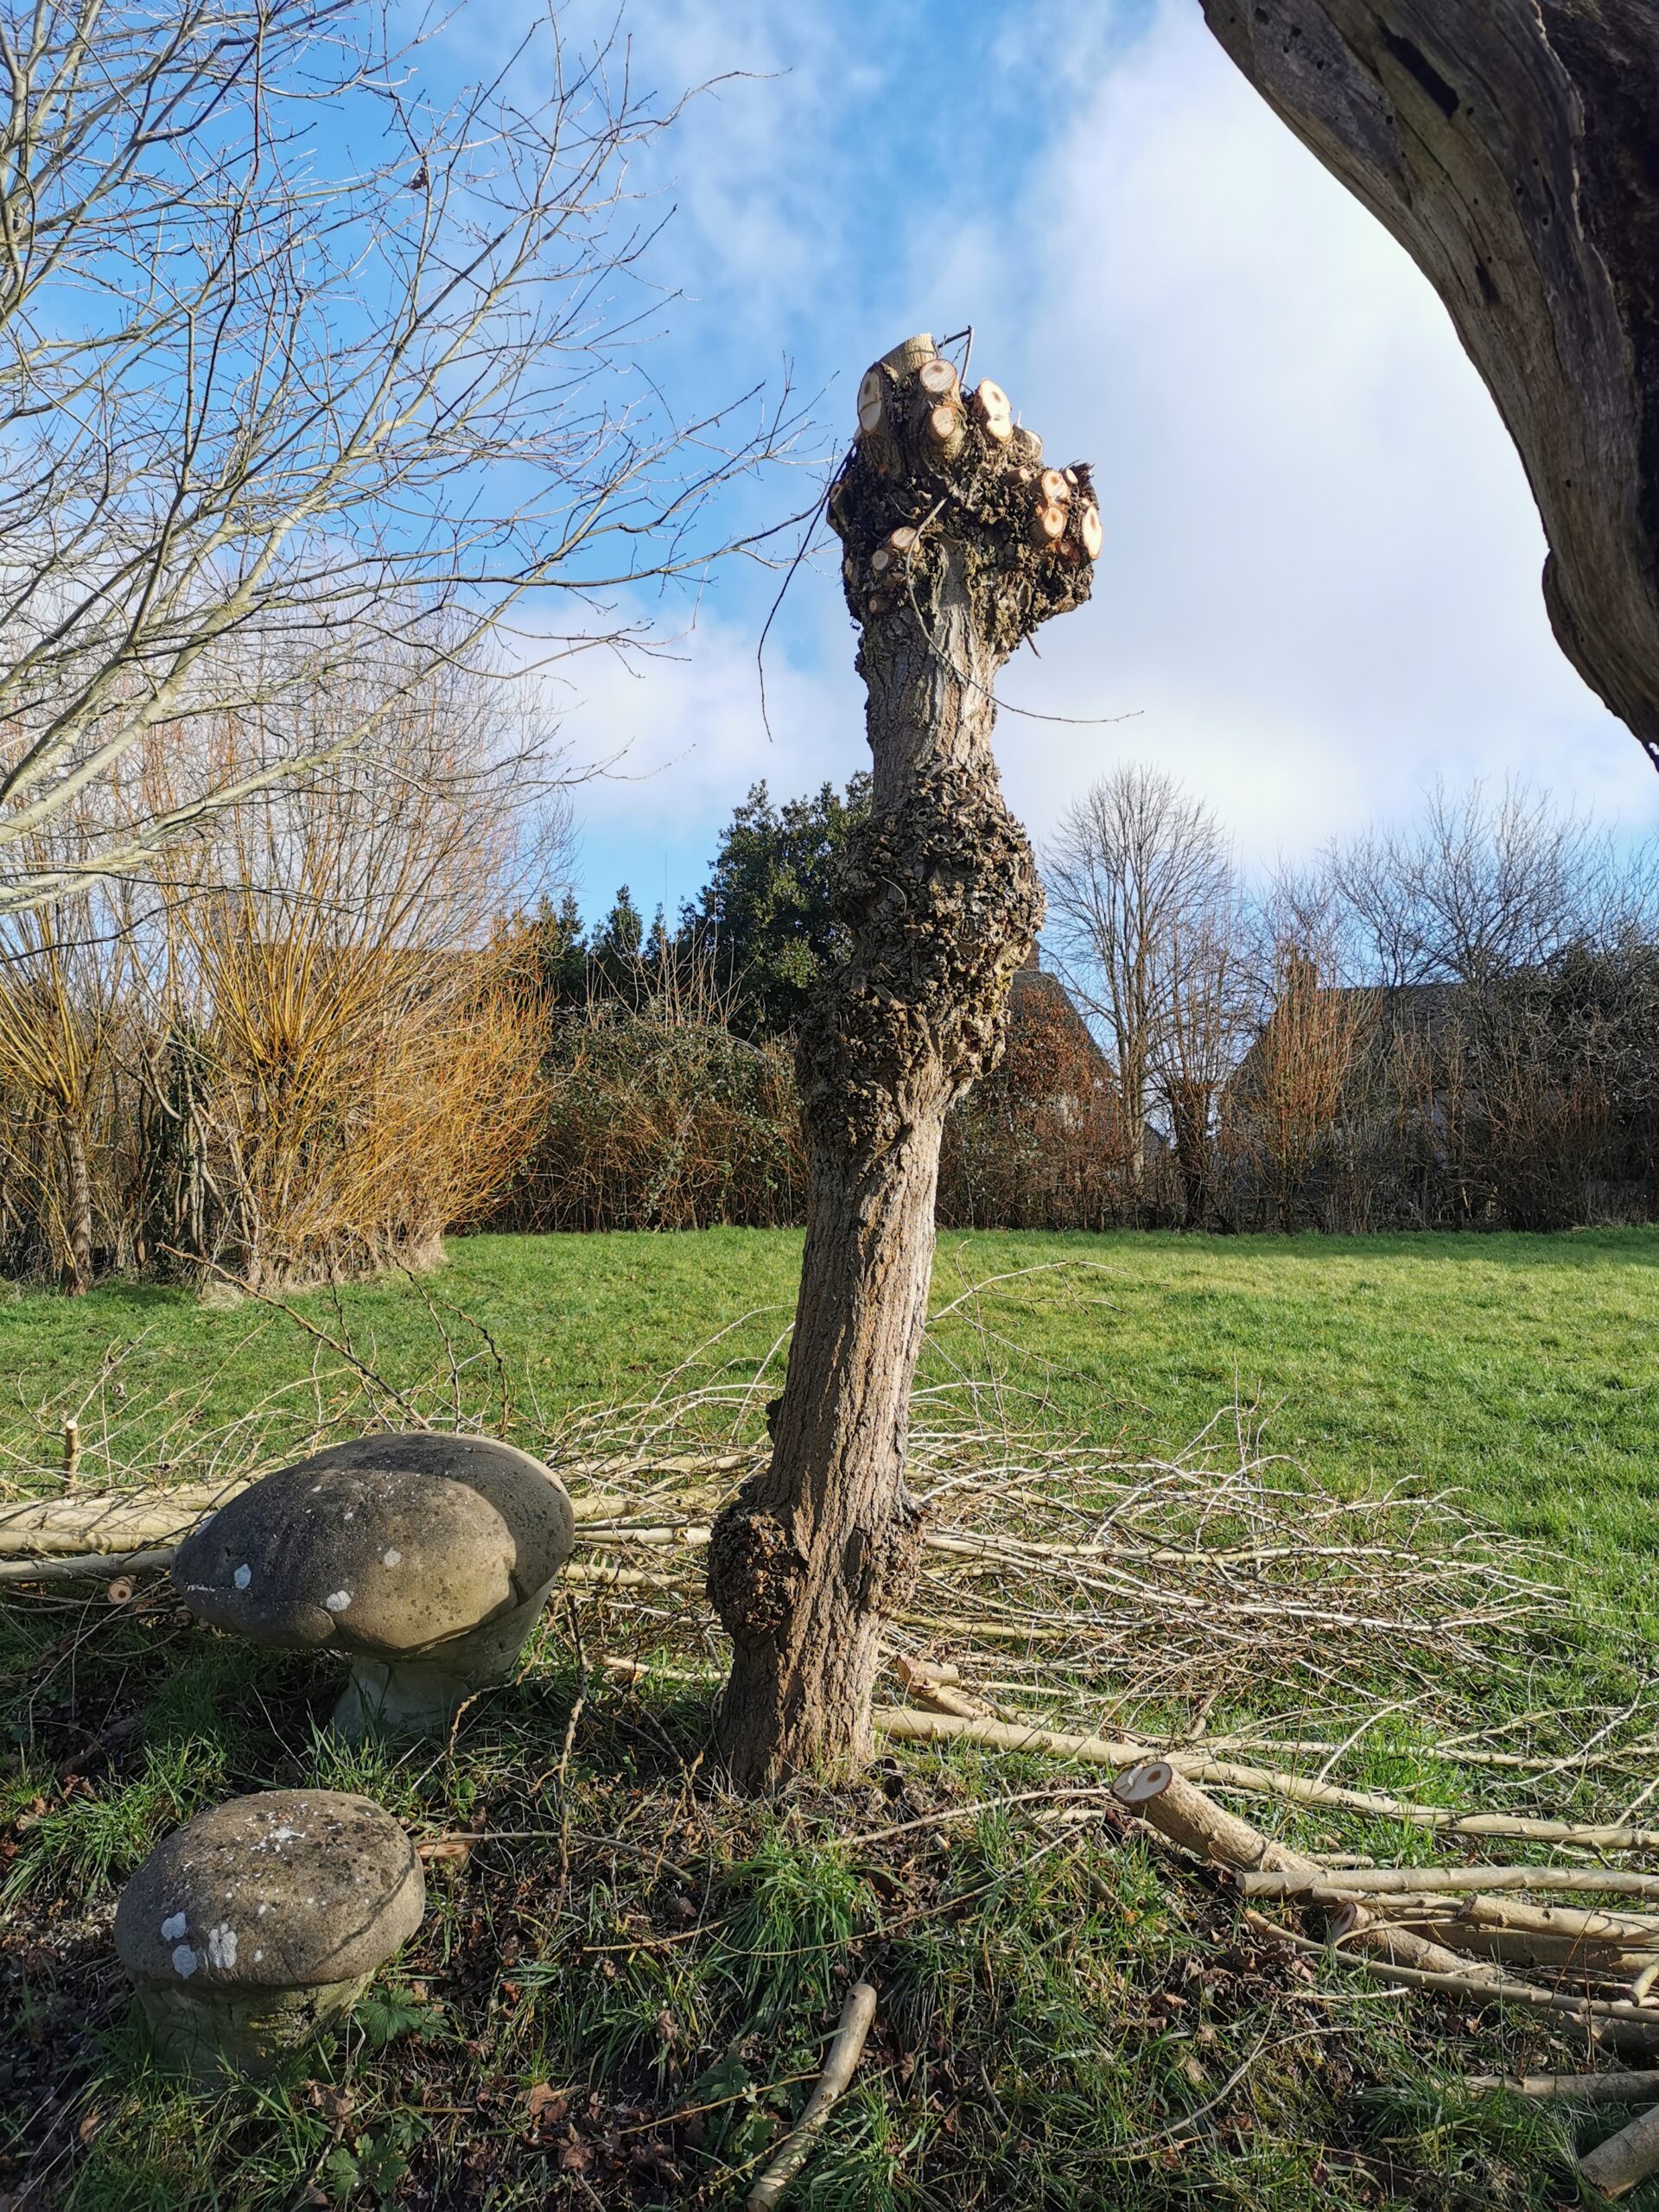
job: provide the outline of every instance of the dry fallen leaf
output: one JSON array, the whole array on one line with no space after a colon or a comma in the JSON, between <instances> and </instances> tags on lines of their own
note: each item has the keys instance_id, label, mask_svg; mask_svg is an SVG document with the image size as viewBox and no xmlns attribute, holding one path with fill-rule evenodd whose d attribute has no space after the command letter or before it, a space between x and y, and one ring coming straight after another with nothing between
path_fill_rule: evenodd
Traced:
<instances>
[{"instance_id":1,"label":"dry fallen leaf","mask_svg":"<svg viewBox=\"0 0 1659 2212\"><path fill-rule=\"evenodd\" d=\"M530 2129L532 2135L541 2136L563 2123L568 2112L569 2101L567 2095L545 2082L532 2086L527 2095L527 2109Z\"/></svg>"}]
</instances>

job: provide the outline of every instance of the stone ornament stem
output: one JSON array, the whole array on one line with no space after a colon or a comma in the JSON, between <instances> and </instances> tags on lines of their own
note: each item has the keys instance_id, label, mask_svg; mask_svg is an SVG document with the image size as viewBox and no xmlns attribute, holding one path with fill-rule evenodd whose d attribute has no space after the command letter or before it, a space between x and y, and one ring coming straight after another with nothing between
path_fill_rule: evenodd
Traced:
<instances>
[{"instance_id":1,"label":"stone ornament stem","mask_svg":"<svg viewBox=\"0 0 1659 2212\"><path fill-rule=\"evenodd\" d=\"M956 366L919 336L906 340L866 372L858 396L859 435L829 495L830 520L843 544L846 601L857 628L874 773L871 812L849 842L838 900L852 948L804 1019L796 1055L808 1156L805 1249L792 1343L772 1460L715 1519L709 1551L709 1596L736 1647L718 1728L728 1767L744 1787L768 1788L798 1770L845 1768L868 1757L880 1621L900 1605L917 1573L923 1530L905 1485L909 1395L922 1337L931 1273L938 1152L945 1113L1001 1052L1010 980L1028 956L1043 911L1029 841L1004 804L990 742L1001 664L1044 622L1086 600L1101 527L1087 466L1044 472L1040 440L1015 426L1007 394L988 381L964 394Z\"/></svg>"}]
</instances>

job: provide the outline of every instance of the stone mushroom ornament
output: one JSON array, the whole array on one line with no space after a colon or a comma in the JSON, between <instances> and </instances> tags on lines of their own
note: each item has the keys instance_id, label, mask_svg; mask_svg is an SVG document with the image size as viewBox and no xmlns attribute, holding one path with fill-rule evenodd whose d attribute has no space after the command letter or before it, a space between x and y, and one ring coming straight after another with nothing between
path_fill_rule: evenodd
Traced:
<instances>
[{"instance_id":1,"label":"stone mushroom ornament","mask_svg":"<svg viewBox=\"0 0 1659 2212\"><path fill-rule=\"evenodd\" d=\"M231 2070L258 2076L325 2030L359 1999L378 1970L420 1926L424 1907L423 1871L410 1838L384 1810L362 1796L321 1790L275 1790L232 1800L199 1815L168 1837L132 1874L118 1904L114 1933L118 1957L137 1991L162 2063L208 2081Z\"/></svg>"},{"instance_id":2,"label":"stone mushroom ornament","mask_svg":"<svg viewBox=\"0 0 1659 2212\"><path fill-rule=\"evenodd\" d=\"M201 1522L179 1547L171 1573L179 1597L197 1618L264 1645L297 1649L337 1649L352 1659L352 1676L332 1716L334 1731L353 1739L372 1729L416 1735L444 1732L467 1700L509 1673L573 1547L574 1517L565 1487L538 1459L497 1440L433 1433L373 1436L333 1447L263 1478Z\"/></svg>"}]
</instances>

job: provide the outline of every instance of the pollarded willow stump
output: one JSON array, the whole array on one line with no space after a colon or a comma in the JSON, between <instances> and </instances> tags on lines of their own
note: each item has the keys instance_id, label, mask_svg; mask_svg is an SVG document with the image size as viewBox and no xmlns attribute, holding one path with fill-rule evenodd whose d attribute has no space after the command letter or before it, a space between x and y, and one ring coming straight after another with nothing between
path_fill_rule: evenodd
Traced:
<instances>
[{"instance_id":1,"label":"pollarded willow stump","mask_svg":"<svg viewBox=\"0 0 1659 2212\"><path fill-rule=\"evenodd\" d=\"M905 1483L909 1395L926 1316L940 1139L947 1110L1001 1054L1010 978L1028 956L1043 911L1029 841L1003 803L991 746L996 677L1005 660L1043 622L1087 599L1102 527L1087 466L1045 469L1039 439L1014 425L1007 396L989 381L964 394L956 369L925 337L909 340L866 373L859 394L860 433L830 495L850 612L858 626L874 772L871 813L850 841L838 897L852 948L804 1021L797 1057L809 1166L805 1249L792 1345L771 1463L716 1519L709 1551L709 1595L735 1646L719 1724L722 1751L736 1779L760 1789L805 1768L837 1770L867 1758L880 1622L901 1607L918 1571L922 1526Z\"/></svg>"}]
</instances>

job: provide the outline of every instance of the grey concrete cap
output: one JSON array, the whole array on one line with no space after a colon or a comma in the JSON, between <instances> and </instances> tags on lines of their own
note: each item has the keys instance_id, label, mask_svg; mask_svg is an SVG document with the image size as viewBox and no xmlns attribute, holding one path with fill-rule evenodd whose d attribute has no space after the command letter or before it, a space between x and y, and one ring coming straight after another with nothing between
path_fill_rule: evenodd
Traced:
<instances>
[{"instance_id":1,"label":"grey concrete cap","mask_svg":"<svg viewBox=\"0 0 1659 2212\"><path fill-rule=\"evenodd\" d=\"M132 1875L118 1904L114 1936L120 1961L136 1983L188 1987L193 1992L294 1988L340 1982L373 1973L416 1931L423 1915L424 1885L421 1863L406 1833L381 1808L359 1796L321 1790L276 1790L232 1800L199 1815L164 1840Z\"/></svg>"},{"instance_id":2,"label":"grey concrete cap","mask_svg":"<svg viewBox=\"0 0 1659 2212\"><path fill-rule=\"evenodd\" d=\"M423 1433L367 1437L329 1449L252 1484L193 1532L178 1548L171 1576L182 1601L201 1619L265 1645L393 1656L430 1650L528 1601L553 1580L571 1551L575 1523L564 1486L538 1459L494 1440Z\"/></svg>"}]
</instances>

